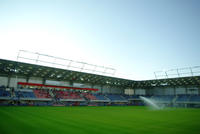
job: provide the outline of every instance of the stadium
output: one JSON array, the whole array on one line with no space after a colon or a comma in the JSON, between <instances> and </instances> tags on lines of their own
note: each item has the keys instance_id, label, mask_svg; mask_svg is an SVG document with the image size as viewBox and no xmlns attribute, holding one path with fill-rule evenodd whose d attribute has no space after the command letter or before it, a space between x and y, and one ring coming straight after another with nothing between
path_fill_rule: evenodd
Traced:
<instances>
[{"instance_id":1,"label":"stadium","mask_svg":"<svg viewBox=\"0 0 200 134\"><path fill-rule=\"evenodd\" d=\"M194 0L27 0L0 0L0 123L0 134L98 134L200 134L200 52L200 0Z\"/></svg>"},{"instance_id":2,"label":"stadium","mask_svg":"<svg viewBox=\"0 0 200 134\"><path fill-rule=\"evenodd\" d=\"M0 59L1 76L0 79L1 84L0 91L0 97L1 131L4 133L66 133L144 133L172 133L197 133L199 130L199 125L200 89L200 84L199 67L179 69L175 69L176 73L173 74L174 69L164 72L155 72L157 79L151 80L137 81L108 76L104 75L107 73L105 70L103 75L98 75L103 72L96 70L90 70L94 73L85 73L82 64L88 64L82 62L80 68L73 66L75 61L71 60L70 67L81 71L76 71L63 69L70 66L65 66L60 63L56 62L51 63L46 60L41 60L45 57L50 59L54 59L68 61L68 60L42 54L36 53L30 53L36 57L36 59L25 57L21 55L29 52L21 50L18 55L18 59L22 59L27 62L15 61ZM142 96L155 101L157 105L165 108L158 110L151 110L147 108L145 102L139 97ZM8 124L14 129L8 129ZM175 127L176 123L181 126ZM36 64L30 64L31 61ZM160 79L160 77L169 77ZM42 65L44 62L46 66ZM189 124L184 122L190 122ZM89 64L87 65L94 66Z\"/></svg>"}]
</instances>

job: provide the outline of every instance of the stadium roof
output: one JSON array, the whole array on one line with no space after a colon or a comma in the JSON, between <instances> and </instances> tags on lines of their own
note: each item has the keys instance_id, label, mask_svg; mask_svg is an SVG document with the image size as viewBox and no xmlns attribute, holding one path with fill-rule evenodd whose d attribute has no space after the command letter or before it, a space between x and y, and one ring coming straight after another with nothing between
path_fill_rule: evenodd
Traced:
<instances>
[{"instance_id":1,"label":"stadium roof","mask_svg":"<svg viewBox=\"0 0 200 134\"><path fill-rule=\"evenodd\" d=\"M98 85L106 85L118 87L131 87L135 86L136 82L135 81L118 78L107 76L93 74L75 71L62 69L58 68L49 67L45 66L37 65L26 63L1 59L0 60L0 75L3 76L18 76L28 78L32 77L36 77L50 80L65 81L70 81L80 83L88 83Z\"/></svg>"},{"instance_id":2,"label":"stadium roof","mask_svg":"<svg viewBox=\"0 0 200 134\"><path fill-rule=\"evenodd\" d=\"M154 87L169 86L173 87L176 86L200 86L200 76L192 76L190 77L183 77L175 78L159 79L151 80L141 81L137 81L137 87L142 87L140 88L147 87Z\"/></svg>"},{"instance_id":3,"label":"stadium roof","mask_svg":"<svg viewBox=\"0 0 200 134\"><path fill-rule=\"evenodd\" d=\"M190 85L200 86L200 76L182 77L178 78L158 79L153 80L137 81L107 76L93 74L75 71L56 68L32 64L13 61L8 60L0 59L0 76L8 76L12 77L13 76L17 76L26 78L35 77L42 78L46 80L68 81L80 83L87 83L95 85L106 85L114 87L133 88L146 88L150 87L169 86L192 86Z\"/></svg>"}]
</instances>

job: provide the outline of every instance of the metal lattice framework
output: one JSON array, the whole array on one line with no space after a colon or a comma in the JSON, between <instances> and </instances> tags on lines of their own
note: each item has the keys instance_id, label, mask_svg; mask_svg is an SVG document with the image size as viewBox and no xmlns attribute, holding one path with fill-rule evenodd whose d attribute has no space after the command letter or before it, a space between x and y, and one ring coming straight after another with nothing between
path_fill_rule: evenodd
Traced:
<instances>
[{"instance_id":1,"label":"metal lattice framework","mask_svg":"<svg viewBox=\"0 0 200 134\"><path fill-rule=\"evenodd\" d=\"M28 63L40 65L43 65L58 68L70 70L82 72L84 72L96 74L110 76L114 76L116 71L116 69L108 67L91 64L84 62L76 61L68 59L61 58L48 55L39 53L37 52L32 52L24 50L21 50L18 52L17 61L22 61Z\"/></svg>"},{"instance_id":2,"label":"metal lattice framework","mask_svg":"<svg viewBox=\"0 0 200 134\"><path fill-rule=\"evenodd\" d=\"M158 71L154 72L154 74L156 79L161 79L165 78L163 79L172 78L186 77L195 76L199 76L200 74L200 66L193 66L195 67L180 68L167 70L165 71Z\"/></svg>"}]
</instances>

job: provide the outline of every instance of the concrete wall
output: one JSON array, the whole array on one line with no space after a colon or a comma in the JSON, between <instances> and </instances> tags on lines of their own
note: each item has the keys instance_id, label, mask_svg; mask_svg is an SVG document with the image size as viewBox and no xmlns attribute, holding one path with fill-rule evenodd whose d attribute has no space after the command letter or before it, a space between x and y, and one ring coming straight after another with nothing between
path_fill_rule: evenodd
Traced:
<instances>
[{"instance_id":1,"label":"concrete wall","mask_svg":"<svg viewBox=\"0 0 200 134\"><path fill-rule=\"evenodd\" d=\"M111 91L110 89L111 93L118 94L124 94L124 89L115 87L111 87Z\"/></svg>"},{"instance_id":2,"label":"concrete wall","mask_svg":"<svg viewBox=\"0 0 200 134\"><path fill-rule=\"evenodd\" d=\"M116 87L104 86L103 86L101 91L102 93L106 93L119 94L124 94L124 89Z\"/></svg>"},{"instance_id":3,"label":"concrete wall","mask_svg":"<svg viewBox=\"0 0 200 134\"><path fill-rule=\"evenodd\" d=\"M174 95L175 91L175 89L170 87L166 87L168 88L165 88L165 95Z\"/></svg>"},{"instance_id":4,"label":"concrete wall","mask_svg":"<svg viewBox=\"0 0 200 134\"><path fill-rule=\"evenodd\" d=\"M135 95L146 95L146 89L135 89L134 93L135 91Z\"/></svg>"},{"instance_id":5,"label":"concrete wall","mask_svg":"<svg viewBox=\"0 0 200 134\"><path fill-rule=\"evenodd\" d=\"M174 95L174 88L166 87L156 87L152 89L148 89L150 90L148 93L148 95Z\"/></svg>"},{"instance_id":6,"label":"concrete wall","mask_svg":"<svg viewBox=\"0 0 200 134\"><path fill-rule=\"evenodd\" d=\"M103 86L102 89L102 93L111 93L110 88L109 86Z\"/></svg>"},{"instance_id":7,"label":"concrete wall","mask_svg":"<svg viewBox=\"0 0 200 134\"><path fill-rule=\"evenodd\" d=\"M100 89L95 93L101 93L102 91L102 86L98 85L94 85L93 88L98 89Z\"/></svg>"},{"instance_id":8,"label":"concrete wall","mask_svg":"<svg viewBox=\"0 0 200 134\"><path fill-rule=\"evenodd\" d=\"M194 94L198 95L200 90L199 87L157 87L150 89L146 89L146 94L149 95L175 95L186 94L190 94L188 95Z\"/></svg>"},{"instance_id":9,"label":"concrete wall","mask_svg":"<svg viewBox=\"0 0 200 134\"><path fill-rule=\"evenodd\" d=\"M15 77L14 77L10 78L9 88L10 87L18 88L17 87L17 83L20 82L26 82L26 79L17 77L18 78Z\"/></svg>"},{"instance_id":10,"label":"concrete wall","mask_svg":"<svg viewBox=\"0 0 200 134\"><path fill-rule=\"evenodd\" d=\"M177 95L182 94L186 94L186 88L182 87L179 87L175 88L175 94Z\"/></svg>"},{"instance_id":11,"label":"concrete wall","mask_svg":"<svg viewBox=\"0 0 200 134\"><path fill-rule=\"evenodd\" d=\"M60 81L46 80L45 84L47 85L51 85L64 86L70 86L70 83L68 82Z\"/></svg>"},{"instance_id":12,"label":"concrete wall","mask_svg":"<svg viewBox=\"0 0 200 134\"><path fill-rule=\"evenodd\" d=\"M30 83L35 83L42 84L43 83L43 79L41 78L30 77L28 81Z\"/></svg>"},{"instance_id":13,"label":"concrete wall","mask_svg":"<svg viewBox=\"0 0 200 134\"><path fill-rule=\"evenodd\" d=\"M0 77L0 85L2 85L7 86L8 80L8 78L6 77Z\"/></svg>"},{"instance_id":14,"label":"concrete wall","mask_svg":"<svg viewBox=\"0 0 200 134\"><path fill-rule=\"evenodd\" d=\"M187 94L196 94L194 95L199 94L199 88L195 87L187 87Z\"/></svg>"}]
</instances>

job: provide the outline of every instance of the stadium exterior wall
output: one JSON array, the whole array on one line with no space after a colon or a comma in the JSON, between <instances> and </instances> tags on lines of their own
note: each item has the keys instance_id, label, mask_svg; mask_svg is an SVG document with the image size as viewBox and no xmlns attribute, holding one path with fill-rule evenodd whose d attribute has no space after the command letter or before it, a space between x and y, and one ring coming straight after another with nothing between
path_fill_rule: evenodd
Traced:
<instances>
[{"instance_id":1,"label":"stadium exterior wall","mask_svg":"<svg viewBox=\"0 0 200 134\"><path fill-rule=\"evenodd\" d=\"M12 78L4 77L0 77L0 85L1 85L17 88L17 83L20 82L27 82L32 83L45 84L49 85L66 86L72 86L86 88L95 88L100 90L95 93L105 93L103 94L107 93L118 94L122 94L124 93L124 89L120 88L107 86L101 85L94 85L87 83L74 83L74 84L68 81L59 81L49 80L45 80L45 83L43 83L43 79L41 78L31 77L28 79L23 78L19 77L10 77Z\"/></svg>"},{"instance_id":2,"label":"stadium exterior wall","mask_svg":"<svg viewBox=\"0 0 200 134\"><path fill-rule=\"evenodd\" d=\"M181 86L183 87L177 86L179 87L157 87L146 89L144 90L146 90L146 94L144 95L180 95L184 94L193 95L199 95L200 93L200 87L196 86ZM135 93L137 95L141 95L136 92ZM135 89L136 91L138 90L136 89Z\"/></svg>"},{"instance_id":3,"label":"stadium exterior wall","mask_svg":"<svg viewBox=\"0 0 200 134\"><path fill-rule=\"evenodd\" d=\"M200 93L200 87L198 86L191 86L183 87L185 86L180 86L178 87L157 87L140 89L142 88L134 89L135 96L136 95L175 95L186 94L190 94L199 95ZM43 79L41 78L29 77L31 78L27 79L19 77L2 77L1 75L0 80L0 85L2 85L17 88L17 82L27 82L34 83L43 84ZM126 89L113 87L102 85L94 85L87 83L75 83L74 86L78 84L85 88L95 88L100 90L95 93L101 93L105 94L109 93L116 94L124 94L124 90ZM73 86L73 83L72 83L68 81L60 81L46 80L44 84L64 86Z\"/></svg>"}]
</instances>

